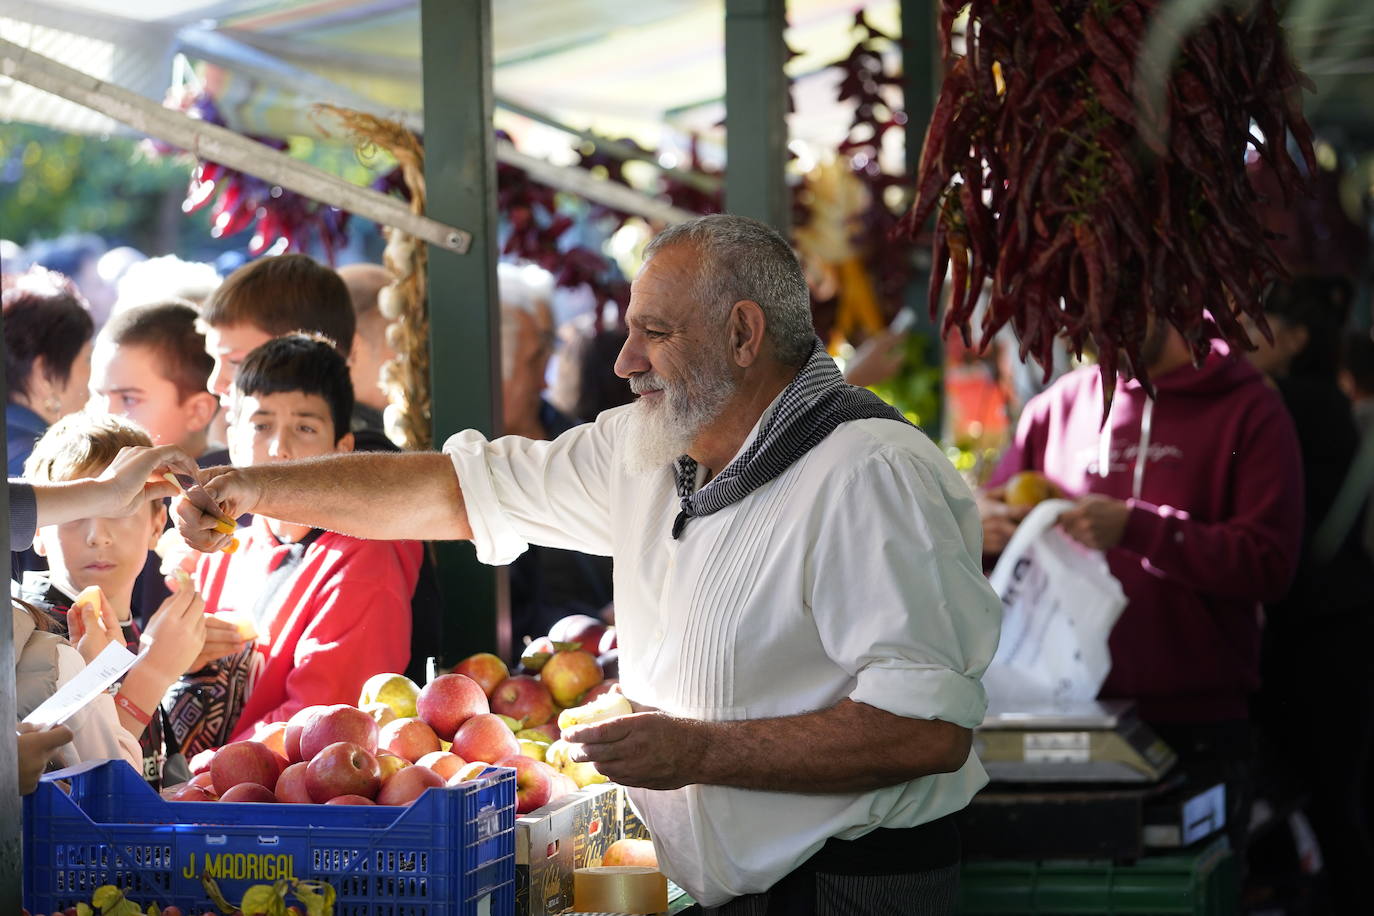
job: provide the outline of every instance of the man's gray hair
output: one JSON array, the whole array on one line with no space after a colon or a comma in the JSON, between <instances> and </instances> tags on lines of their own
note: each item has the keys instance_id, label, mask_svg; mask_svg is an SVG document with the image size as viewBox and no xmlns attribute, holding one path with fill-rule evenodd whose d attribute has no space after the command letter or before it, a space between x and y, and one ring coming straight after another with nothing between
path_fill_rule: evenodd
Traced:
<instances>
[{"instance_id":1,"label":"man's gray hair","mask_svg":"<svg viewBox=\"0 0 1374 916\"><path fill-rule=\"evenodd\" d=\"M692 244L701 255L695 293L707 311L708 320L724 322L735 302L748 299L759 304L765 317L767 337L777 359L786 365L802 367L811 353L815 333L812 321L809 290L798 259L787 241L777 231L760 221L737 215L715 214L671 226L654 238L644 251L645 263L662 249L681 244Z\"/></svg>"}]
</instances>

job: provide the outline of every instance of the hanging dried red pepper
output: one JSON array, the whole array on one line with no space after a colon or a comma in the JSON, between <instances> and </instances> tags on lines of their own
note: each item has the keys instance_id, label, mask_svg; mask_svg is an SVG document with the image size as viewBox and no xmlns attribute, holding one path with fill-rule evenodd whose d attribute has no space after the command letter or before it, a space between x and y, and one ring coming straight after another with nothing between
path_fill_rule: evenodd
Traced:
<instances>
[{"instance_id":1,"label":"hanging dried red pepper","mask_svg":"<svg viewBox=\"0 0 1374 916\"><path fill-rule=\"evenodd\" d=\"M1301 191L1314 167L1310 130L1302 116L1300 88L1312 86L1289 59L1273 0L1228 2L1176 40L1180 42L1161 95L1136 91L1155 74L1139 62L1160 0L942 0L940 25L947 71L922 151L915 200L902 225L912 237L936 213L932 314L938 310L943 265L952 264L950 299L942 326L971 338L970 323L986 283L989 289L980 329L983 346L1010 321L1025 355L1032 354L1049 375L1054 339L1061 336L1079 353L1090 339L1097 350L1107 409L1123 355L1132 374L1152 392L1141 351L1149 314L1171 322L1186 337L1198 361L1206 355L1212 335L1249 349L1239 316L1247 313L1267 335L1260 302L1265 286L1283 273L1258 218L1260 200L1246 176L1245 155L1250 146L1272 167L1286 197ZM967 5L963 56L952 55L953 24ZM1290 140L1299 152L1306 171L1289 154Z\"/></svg>"}]
</instances>

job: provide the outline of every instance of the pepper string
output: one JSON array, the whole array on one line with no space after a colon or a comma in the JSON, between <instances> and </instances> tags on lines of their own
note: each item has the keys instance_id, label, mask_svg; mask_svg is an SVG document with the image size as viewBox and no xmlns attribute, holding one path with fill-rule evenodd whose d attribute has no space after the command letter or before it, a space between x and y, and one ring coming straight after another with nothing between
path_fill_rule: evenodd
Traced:
<instances>
[{"instance_id":1,"label":"pepper string","mask_svg":"<svg viewBox=\"0 0 1374 916\"><path fill-rule=\"evenodd\" d=\"M848 55L828 65L838 74L837 100L853 105L854 116L837 153L849 177L864 186L866 204L853 212L852 256L841 264L845 282L813 290L813 315L822 336L862 334L895 317L914 269L909 242L896 231L905 208L904 176L883 171L879 158L885 134L906 124L905 111L884 93L902 85L900 74L888 66L884 52L897 47L897 40L870 25L861 10L854 16L855 43ZM629 214L593 203L578 214L570 196L536 181L516 166L497 164L497 205L507 232L501 256L534 263L552 272L559 288L587 287L598 305L595 315L598 328L609 304L623 313L628 304L629 284L612 260L596 249L572 242L583 219L596 225L598 234L609 237L630 218ZM256 256L278 245L285 251L302 251L318 238L329 262L348 242L351 215L216 163L197 159L182 208L188 213L212 205L212 235L218 238L254 230L247 249ZM704 214L724 211L723 171L708 166L700 152L700 137L688 137L687 171L721 180L713 190L679 179L669 172L658 173L649 192L682 209ZM201 88L189 88L171 98L167 104L223 127L226 122L213 97ZM579 165L629 187L622 163L590 140L579 149ZM800 244L806 226L817 217L813 177L791 183L793 218ZM377 176L370 187L409 201L411 193L400 165ZM287 149L286 141L256 136L252 138L278 149ZM150 143L159 155L181 152L164 144ZM858 307L840 308L845 290ZM631 139L619 139L619 144L639 148Z\"/></svg>"},{"instance_id":2,"label":"pepper string","mask_svg":"<svg viewBox=\"0 0 1374 916\"><path fill-rule=\"evenodd\" d=\"M1242 349L1253 347L1239 319L1248 314L1268 338L1260 300L1268 284L1285 274L1257 217L1262 201L1246 175L1245 153L1252 148L1274 172L1285 201L1304 191L1315 166L1311 131L1301 112L1301 88L1313 89L1288 56L1274 0L1226 1L1184 34L1173 31L1178 50L1167 73L1159 73L1140 52L1153 25L1169 27L1158 0L942 0L940 27L946 74L923 145L913 202L900 227L912 239L935 214L931 309L937 315L949 265L949 299L942 326L945 335L957 328L967 344L979 299L987 292L979 329L980 350L1008 323L1016 333L1022 357L1034 356L1049 378L1054 338L1063 336L1079 356L1088 345L1097 351L1106 420L1119 371L1134 377L1153 395L1142 349L1151 318L1168 321L1184 335L1198 363L1207 356L1213 336ZM954 22L967 6L963 55L954 55Z\"/></svg>"}]
</instances>

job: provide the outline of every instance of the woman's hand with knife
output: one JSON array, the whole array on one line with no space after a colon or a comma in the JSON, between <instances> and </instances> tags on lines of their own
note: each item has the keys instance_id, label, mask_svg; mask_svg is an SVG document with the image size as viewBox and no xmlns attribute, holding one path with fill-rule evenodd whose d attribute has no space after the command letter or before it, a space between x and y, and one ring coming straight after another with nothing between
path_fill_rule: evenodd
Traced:
<instances>
[{"instance_id":1,"label":"woman's hand with knife","mask_svg":"<svg viewBox=\"0 0 1374 916\"><path fill-rule=\"evenodd\" d=\"M60 483L35 483L34 487L37 509L37 527L56 525L83 518L100 517L126 517L146 507L149 501L176 495L176 490L163 476L170 471L195 479L198 472L195 462L177 446L156 447L125 447L99 477Z\"/></svg>"}]
</instances>

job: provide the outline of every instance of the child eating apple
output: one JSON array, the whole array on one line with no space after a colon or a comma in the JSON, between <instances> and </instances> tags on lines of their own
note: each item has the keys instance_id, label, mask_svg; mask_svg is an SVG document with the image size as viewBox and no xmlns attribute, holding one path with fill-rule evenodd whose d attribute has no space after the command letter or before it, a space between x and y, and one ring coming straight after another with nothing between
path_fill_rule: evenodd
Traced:
<instances>
[{"instance_id":1,"label":"child eating apple","mask_svg":"<svg viewBox=\"0 0 1374 916\"><path fill-rule=\"evenodd\" d=\"M48 559L48 571L26 574L22 597L48 614L58 635L68 637L88 663L111 641L122 641L139 656L114 696L118 725L143 748L135 759L144 777L155 783L160 779L165 750L159 705L168 687L195 661L203 647L205 635L203 604L192 588L181 588L158 607L144 631L137 628L131 606L134 584L165 523L165 506L155 499L148 509L123 518L88 518L40 528L34 538L34 551ZM119 418L72 414L52 426L36 444L25 465L25 477L35 482L56 483L100 475L124 448L152 445L146 433Z\"/></svg>"}]
</instances>

